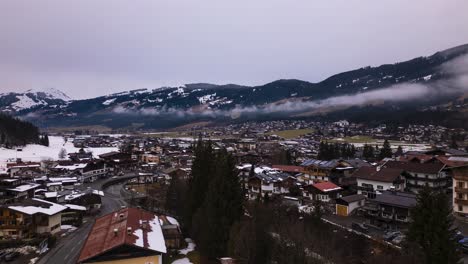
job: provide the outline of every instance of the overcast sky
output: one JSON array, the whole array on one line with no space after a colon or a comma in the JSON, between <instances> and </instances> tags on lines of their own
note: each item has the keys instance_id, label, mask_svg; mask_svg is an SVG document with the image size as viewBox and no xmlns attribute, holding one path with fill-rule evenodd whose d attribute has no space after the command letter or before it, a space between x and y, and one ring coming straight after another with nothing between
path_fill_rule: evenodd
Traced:
<instances>
[{"instance_id":1,"label":"overcast sky","mask_svg":"<svg viewBox=\"0 0 468 264\"><path fill-rule=\"evenodd\" d=\"M238 0L232 1L214 0L41 0L0 0L0 92L55 87L75 98L86 98L126 90L184 84L193 82L232 83L251 85L261 84L282 78L294 78L316 82L336 73L369 65L373 66L410 59L462 44L468 43L468 0L378 0Z\"/></svg>"}]
</instances>

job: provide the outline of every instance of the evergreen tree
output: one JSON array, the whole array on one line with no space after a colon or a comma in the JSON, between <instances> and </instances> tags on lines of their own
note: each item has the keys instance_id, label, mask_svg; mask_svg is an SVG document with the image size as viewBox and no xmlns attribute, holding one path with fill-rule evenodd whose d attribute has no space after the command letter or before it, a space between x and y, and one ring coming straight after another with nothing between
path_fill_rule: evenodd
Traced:
<instances>
[{"instance_id":1,"label":"evergreen tree","mask_svg":"<svg viewBox=\"0 0 468 264\"><path fill-rule=\"evenodd\" d=\"M186 205L187 207L185 211L184 218L183 220L188 230L191 230L191 224L192 224L194 215L203 203L211 180L213 176L214 158L214 154L211 142L210 141L204 142L200 136L194 148L195 157L192 166L192 176L189 183L189 188Z\"/></svg>"},{"instance_id":2,"label":"evergreen tree","mask_svg":"<svg viewBox=\"0 0 468 264\"><path fill-rule=\"evenodd\" d=\"M411 245L416 245L425 257L425 263L434 264L453 264L458 263L460 257L457 250L457 242L455 239L455 231L453 228L453 217L449 199L445 193L438 191L433 191L427 186L417 195L417 204L411 211L411 221L407 235L407 242Z\"/></svg>"},{"instance_id":3,"label":"evergreen tree","mask_svg":"<svg viewBox=\"0 0 468 264\"><path fill-rule=\"evenodd\" d=\"M372 146L370 145L365 144L363 150L363 155L364 159L372 161L372 159L373 161L375 157L374 154L374 150Z\"/></svg>"},{"instance_id":4,"label":"evergreen tree","mask_svg":"<svg viewBox=\"0 0 468 264\"><path fill-rule=\"evenodd\" d=\"M381 160L385 158L391 158L392 156L392 151L389 143L388 140L385 140L383 146L381 150L380 148L379 159Z\"/></svg>"},{"instance_id":5,"label":"evergreen tree","mask_svg":"<svg viewBox=\"0 0 468 264\"><path fill-rule=\"evenodd\" d=\"M395 156L398 156L396 157L401 156L403 155L403 150L401 146L398 146L396 153L395 151Z\"/></svg>"},{"instance_id":6,"label":"evergreen tree","mask_svg":"<svg viewBox=\"0 0 468 264\"><path fill-rule=\"evenodd\" d=\"M230 232L231 228L235 222L239 221L243 211L243 196L235 166L234 160L225 149L216 156L213 178L210 184L202 207L198 209L194 219L193 227L197 229L194 234L200 251L203 255L210 258L214 258L226 255Z\"/></svg>"}]
</instances>

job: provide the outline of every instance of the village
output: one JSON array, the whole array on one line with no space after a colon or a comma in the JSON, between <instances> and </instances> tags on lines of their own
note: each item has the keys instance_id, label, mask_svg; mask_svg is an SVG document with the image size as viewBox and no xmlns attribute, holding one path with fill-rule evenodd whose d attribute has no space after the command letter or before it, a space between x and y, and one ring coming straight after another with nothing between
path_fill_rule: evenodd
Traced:
<instances>
[{"instance_id":1,"label":"village","mask_svg":"<svg viewBox=\"0 0 468 264\"><path fill-rule=\"evenodd\" d=\"M55 149L44 154L34 146L19 147L2 154L3 164L0 173L0 195L1 205L0 228L1 248L0 259L14 263L87 263L125 259L140 263L151 261L155 263L195 263L197 258L196 244L185 234L171 200L174 195L174 182L189 182L195 155L193 149L196 140L211 141L214 151L225 150L234 158L239 181L247 201L266 201L294 208L301 214L311 214L319 205L323 210L322 220L337 227L398 249L409 223L411 210L417 203L416 196L424 186L445 192L451 197L456 226L461 241L468 232L468 132L437 126L422 126L412 125L405 127L379 125L374 127L351 123L345 120L331 123L286 120L234 124L218 127L191 127L181 131L109 134L93 132L57 133L51 136ZM222 263L233 263L234 259L227 257L218 260ZM460 247L468 252L468 245L461 243Z\"/></svg>"}]
</instances>

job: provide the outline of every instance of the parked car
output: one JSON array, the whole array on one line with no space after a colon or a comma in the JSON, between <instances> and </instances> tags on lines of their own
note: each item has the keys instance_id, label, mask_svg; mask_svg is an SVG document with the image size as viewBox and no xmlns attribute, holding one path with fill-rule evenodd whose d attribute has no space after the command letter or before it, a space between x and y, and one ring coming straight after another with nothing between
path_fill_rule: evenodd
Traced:
<instances>
[{"instance_id":1,"label":"parked car","mask_svg":"<svg viewBox=\"0 0 468 264\"><path fill-rule=\"evenodd\" d=\"M10 253L7 251L1 251L0 254L0 261L8 254Z\"/></svg>"},{"instance_id":2,"label":"parked car","mask_svg":"<svg viewBox=\"0 0 468 264\"><path fill-rule=\"evenodd\" d=\"M394 244L398 245L402 243L405 237L403 234L400 234L398 235L390 241Z\"/></svg>"},{"instance_id":3,"label":"parked car","mask_svg":"<svg viewBox=\"0 0 468 264\"><path fill-rule=\"evenodd\" d=\"M463 237L462 239L458 240L458 243L461 244L468 244L468 237Z\"/></svg>"},{"instance_id":4,"label":"parked car","mask_svg":"<svg viewBox=\"0 0 468 264\"><path fill-rule=\"evenodd\" d=\"M386 241L390 242L391 241L396 237L402 234L400 233L402 232L396 231L389 231L384 234L382 238Z\"/></svg>"},{"instance_id":5,"label":"parked car","mask_svg":"<svg viewBox=\"0 0 468 264\"><path fill-rule=\"evenodd\" d=\"M363 224L361 223L357 223L353 222L351 227L355 230L363 233L367 233L369 232L369 228Z\"/></svg>"},{"instance_id":6,"label":"parked car","mask_svg":"<svg viewBox=\"0 0 468 264\"><path fill-rule=\"evenodd\" d=\"M8 262L11 261L12 261L18 257L19 255L19 253L15 251L14 251L10 253L6 255L5 254L4 260Z\"/></svg>"}]
</instances>

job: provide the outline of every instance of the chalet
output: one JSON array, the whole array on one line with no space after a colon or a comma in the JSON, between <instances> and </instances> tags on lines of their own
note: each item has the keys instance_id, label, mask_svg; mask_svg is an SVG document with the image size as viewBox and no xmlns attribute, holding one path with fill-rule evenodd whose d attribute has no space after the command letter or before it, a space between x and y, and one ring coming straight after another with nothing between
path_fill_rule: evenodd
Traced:
<instances>
[{"instance_id":1,"label":"chalet","mask_svg":"<svg viewBox=\"0 0 468 264\"><path fill-rule=\"evenodd\" d=\"M61 223L61 212L65 210L66 207L58 204L34 198L32 199L25 200L18 204L4 205L0 207L1 212L0 221L0 237L21 238L27 238L37 234L54 234L60 231Z\"/></svg>"},{"instance_id":2,"label":"chalet","mask_svg":"<svg viewBox=\"0 0 468 264\"><path fill-rule=\"evenodd\" d=\"M31 162L29 163L19 163L7 164L7 172L9 172L11 178L12 177L17 177L34 178L34 177L43 175L41 168L41 164L39 163L35 163Z\"/></svg>"},{"instance_id":3,"label":"chalet","mask_svg":"<svg viewBox=\"0 0 468 264\"><path fill-rule=\"evenodd\" d=\"M66 203L84 206L88 212L92 212L97 210L100 209L102 203L100 198L104 196L104 195L103 191L94 190L90 189L88 189L84 191L73 191L66 195L65 198Z\"/></svg>"},{"instance_id":4,"label":"chalet","mask_svg":"<svg viewBox=\"0 0 468 264\"><path fill-rule=\"evenodd\" d=\"M109 172L109 170L107 167L105 162L101 161L97 161L95 162L91 162L87 164L86 165L83 169L81 173L82 176L81 179L82 182L93 182L100 178L107 176Z\"/></svg>"},{"instance_id":5,"label":"chalet","mask_svg":"<svg viewBox=\"0 0 468 264\"><path fill-rule=\"evenodd\" d=\"M416 205L416 195L410 193L406 193L393 191L386 191L381 194L376 195L374 199L367 200L365 206L359 210L363 210L365 215L369 220L371 224L387 228L393 228L408 224L410 220L410 209Z\"/></svg>"},{"instance_id":6,"label":"chalet","mask_svg":"<svg viewBox=\"0 0 468 264\"><path fill-rule=\"evenodd\" d=\"M450 182L451 178L447 172L445 164L435 163L418 163L410 162L388 161L382 166L388 168L395 168L404 170L404 176L406 179L406 187L412 192L416 193L421 190L424 186L428 186L433 189L441 189L443 190L451 187Z\"/></svg>"},{"instance_id":7,"label":"chalet","mask_svg":"<svg viewBox=\"0 0 468 264\"><path fill-rule=\"evenodd\" d=\"M93 159L93 155L92 152L86 152L82 147L78 152L74 153L69 153L68 155L70 160L74 162L85 162L90 161Z\"/></svg>"},{"instance_id":8,"label":"chalet","mask_svg":"<svg viewBox=\"0 0 468 264\"><path fill-rule=\"evenodd\" d=\"M248 178L247 185L248 190L250 199L256 199L260 194L263 198L267 193L270 197L274 195L284 194L289 192L289 188L295 184L296 180L295 178L286 173L281 173L277 171L263 170L265 167L255 168L255 174Z\"/></svg>"},{"instance_id":9,"label":"chalet","mask_svg":"<svg viewBox=\"0 0 468 264\"><path fill-rule=\"evenodd\" d=\"M40 186L39 184L33 183L27 183L15 187L7 189L8 194L9 192L9 198L10 196L13 200L17 201L29 198L33 198L35 195L35 190L39 188Z\"/></svg>"},{"instance_id":10,"label":"chalet","mask_svg":"<svg viewBox=\"0 0 468 264\"><path fill-rule=\"evenodd\" d=\"M81 225L83 221L83 217L86 212L86 207L78 205L70 204L65 204L63 205L68 208L61 212L62 223L63 225L67 224L68 225L79 226Z\"/></svg>"},{"instance_id":11,"label":"chalet","mask_svg":"<svg viewBox=\"0 0 468 264\"><path fill-rule=\"evenodd\" d=\"M403 170L398 168L376 167L361 167L353 173L351 177L356 178L357 188L357 193L365 196L368 198L375 198L376 195L386 190L391 190L404 191L405 187L405 180L403 176L402 177Z\"/></svg>"},{"instance_id":12,"label":"chalet","mask_svg":"<svg viewBox=\"0 0 468 264\"><path fill-rule=\"evenodd\" d=\"M304 196L309 198L312 200L318 200L324 202L328 202L334 199L341 197L340 193L343 189L335 184L334 183L325 181L326 182L321 182L310 185L305 186L304 189Z\"/></svg>"},{"instance_id":13,"label":"chalet","mask_svg":"<svg viewBox=\"0 0 468 264\"><path fill-rule=\"evenodd\" d=\"M96 219L95 223L92 228L81 250L77 263L147 263L162 264L162 256L166 251L166 246L165 241L161 227L160 219L154 214L140 209L132 208L124 208Z\"/></svg>"},{"instance_id":14,"label":"chalet","mask_svg":"<svg viewBox=\"0 0 468 264\"><path fill-rule=\"evenodd\" d=\"M318 181L329 181L339 185L343 182L343 179L348 178L352 173L355 169L349 162L342 160L337 160L325 161L313 159L309 159L304 161L301 165L304 169L305 178L302 180L309 184Z\"/></svg>"},{"instance_id":15,"label":"chalet","mask_svg":"<svg viewBox=\"0 0 468 264\"><path fill-rule=\"evenodd\" d=\"M136 159L132 157L132 154L119 152L110 152L103 154L99 155L99 158L105 162L107 166L111 170L121 170L135 168L138 162Z\"/></svg>"}]
</instances>

